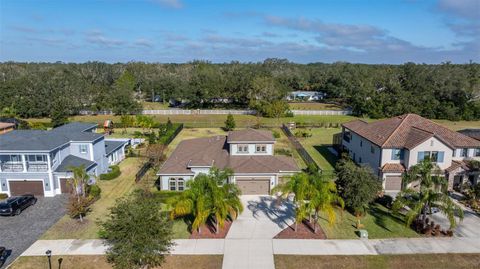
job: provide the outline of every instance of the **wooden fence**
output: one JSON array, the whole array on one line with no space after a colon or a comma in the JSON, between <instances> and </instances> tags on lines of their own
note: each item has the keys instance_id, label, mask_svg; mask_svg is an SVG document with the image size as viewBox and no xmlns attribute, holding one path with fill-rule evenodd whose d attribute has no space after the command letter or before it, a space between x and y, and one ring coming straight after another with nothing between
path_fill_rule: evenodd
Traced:
<instances>
[{"instance_id":1,"label":"wooden fence","mask_svg":"<svg viewBox=\"0 0 480 269\"><path fill-rule=\"evenodd\" d=\"M281 128L288 138L293 145L295 149L298 153L300 156L308 166L312 165L316 167L320 172L322 170L306 150L296 138L292 132L290 130L284 123Z\"/></svg>"},{"instance_id":2,"label":"wooden fence","mask_svg":"<svg viewBox=\"0 0 480 269\"><path fill-rule=\"evenodd\" d=\"M149 161L144 164L136 174L135 176L135 180L136 182L140 181L149 169L153 167L153 164L154 162L151 158ZM180 124L175 131L170 137L164 144L166 146L168 146L179 133L183 130L184 126L183 124Z\"/></svg>"}]
</instances>

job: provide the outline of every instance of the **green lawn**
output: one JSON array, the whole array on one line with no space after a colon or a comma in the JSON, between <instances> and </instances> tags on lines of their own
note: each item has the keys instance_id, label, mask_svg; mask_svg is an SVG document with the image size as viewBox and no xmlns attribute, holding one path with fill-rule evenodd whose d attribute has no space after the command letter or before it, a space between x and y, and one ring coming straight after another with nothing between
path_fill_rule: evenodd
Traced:
<instances>
[{"instance_id":1,"label":"green lawn","mask_svg":"<svg viewBox=\"0 0 480 269\"><path fill-rule=\"evenodd\" d=\"M291 110L340 110L344 109L342 107L335 104L331 104L314 102L300 102L296 103L289 103L289 106Z\"/></svg>"},{"instance_id":2,"label":"green lawn","mask_svg":"<svg viewBox=\"0 0 480 269\"><path fill-rule=\"evenodd\" d=\"M314 256L304 255L300 256L294 255L274 255L275 269L292 269L296 268L313 269L331 269L342 268L371 269L401 269L410 268L414 269L418 268L427 269L461 269L480 268L480 254L410 254L408 255L370 255L366 256L362 255L334 255Z\"/></svg>"},{"instance_id":3,"label":"green lawn","mask_svg":"<svg viewBox=\"0 0 480 269\"><path fill-rule=\"evenodd\" d=\"M417 237L421 236L407 226L406 228L403 216L399 214L393 214L386 208L379 204L374 204L369 210L367 215L361 219L361 222L365 227L369 234L370 239L390 238L407 237ZM325 233L328 239L354 239L359 237L356 233L356 226L357 220L355 216L346 211L337 210L337 218L334 225L329 225L329 224L324 214L319 222Z\"/></svg>"},{"instance_id":4,"label":"green lawn","mask_svg":"<svg viewBox=\"0 0 480 269\"><path fill-rule=\"evenodd\" d=\"M142 102L142 105L143 109L148 110L160 110L169 109L169 104L167 103L164 104L163 102Z\"/></svg>"},{"instance_id":5,"label":"green lawn","mask_svg":"<svg viewBox=\"0 0 480 269\"><path fill-rule=\"evenodd\" d=\"M98 180L97 183L102 190L101 198L92 205L90 214L88 214L83 223L72 219L67 214L59 220L59 221L43 234L41 239L85 239L98 238L98 233L99 228L96 221L104 219L108 213L108 209L113 206L117 199L131 192L135 187L135 175L142 163L141 158L127 158L119 164L120 169L122 173L118 178L107 181Z\"/></svg>"},{"instance_id":6,"label":"green lawn","mask_svg":"<svg viewBox=\"0 0 480 269\"><path fill-rule=\"evenodd\" d=\"M309 128L303 129L297 128L296 131L301 130L305 130L312 134L312 136L307 138L297 138L300 142L320 167L325 173L333 172L335 164L338 158L332 153L328 149L332 144L333 135L342 131L340 128Z\"/></svg>"}]
</instances>

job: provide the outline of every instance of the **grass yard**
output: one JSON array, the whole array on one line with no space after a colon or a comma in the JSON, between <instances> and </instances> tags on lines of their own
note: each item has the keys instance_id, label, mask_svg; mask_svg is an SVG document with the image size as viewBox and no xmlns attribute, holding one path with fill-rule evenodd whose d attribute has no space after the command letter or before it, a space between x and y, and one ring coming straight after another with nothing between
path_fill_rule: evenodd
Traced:
<instances>
[{"instance_id":1,"label":"grass yard","mask_svg":"<svg viewBox=\"0 0 480 269\"><path fill-rule=\"evenodd\" d=\"M368 232L370 239L395 238L419 237L420 235L405 225L403 215L390 213L388 209L379 204L374 204L369 210L368 214L360 220ZM337 218L334 225L329 225L325 214L319 221L328 239L355 239L360 237L356 233L356 217L345 210L343 212L337 209Z\"/></svg>"},{"instance_id":2,"label":"grass yard","mask_svg":"<svg viewBox=\"0 0 480 269\"><path fill-rule=\"evenodd\" d=\"M358 255L346 256L342 255L332 256L319 256L274 255L275 269L291 269L295 268L312 269L330 269L345 268L368 269L398 269L411 268L434 269L440 268L443 269L467 269L480 267L480 254L416 254L414 255L410 254L408 255L376 255L364 256Z\"/></svg>"},{"instance_id":3,"label":"grass yard","mask_svg":"<svg viewBox=\"0 0 480 269\"><path fill-rule=\"evenodd\" d=\"M289 103L289 106L291 110L340 110L344 109L340 106L335 104L322 103L314 102L300 102L296 103Z\"/></svg>"},{"instance_id":4,"label":"grass yard","mask_svg":"<svg viewBox=\"0 0 480 269\"><path fill-rule=\"evenodd\" d=\"M324 172L333 172L335 164L338 158L332 153L328 149L332 144L333 135L337 133L341 132L341 128L314 128L302 129L298 128L297 130L306 130L312 134L312 136L307 138L297 138L303 146L321 168Z\"/></svg>"},{"instance_id":5,"label":"grass yard","mask_svg":"<svg viewBox=\"0 0 480 269\"><path fill-rule=\"evenodd\" d=\"M160 267L153 267L156 268L168 269L187 268L192 268L213 269L222 267L223 257L222 255L170 255L166 257L166 262ZM114 267L106 261L106 256L94 255L90 255L88 256L62 256L62 268L85 269L95 268L96 269L111 269ZM10 269L29 269L33 268L42 269L48 269L48 262L46 257L42 256L33 256L31 257L21 257L11 265ZM59 256L52 256L52 267L57 269Z\"/></svg>"},{"instance_id":6,"label":"grass yard","mask_svg":"<svg viewBox=\"0 0 480 269\"><path fill-rule=\"evenodd\" d=\"M276 142L274 146L275 149L285 149L289 150L292 154L292 156L296 162L297 166L301 169L303 169L307 167L305 163L298 153L293 147L284 132L279 128L274 128L270 130L280 133L280 137L276 138Z\"/></svg>"},{"instance_id":7,"label":"grass yard","mask_svg":"<svg viewBox=\"0 0 480 269\"><path fill-rule=\"evenodd\" d=\"M127 158L119 164L120 169L122 173L118 178L112 180L106 181L99 180L97 181L102 191L101 198L92 205L91 211L84 220L84 224L72 219L67 215L63 217L44 234L43 234L41 239L87 239L98 238L98 233L99 228L95 221L105 218L108 212L108 209L113 206L116 200L132 191L135 187L135 175L142 163L140 158Z\"/></svg>"}]
</instances>

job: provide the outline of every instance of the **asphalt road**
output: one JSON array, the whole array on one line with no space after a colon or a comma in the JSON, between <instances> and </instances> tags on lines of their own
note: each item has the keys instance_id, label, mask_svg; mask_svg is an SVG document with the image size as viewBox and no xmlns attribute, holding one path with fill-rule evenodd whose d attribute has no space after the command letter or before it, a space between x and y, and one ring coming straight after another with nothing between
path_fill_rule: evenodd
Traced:
<instances>
[{"instance_id":1,"label":"asphalt road","mask_svg":"<svg viewBox=\"0 0 480 269\"><path fill-rule=\"evenodd\" d=\"M64 196L58 196L50 198L39 198L36 204L26 209L19 216L8 217L0 216L0 246L7 248L7 257L4 264L0 268L5 268L30 246L47 230L61 218L65 213L65 204L68 199Z\"/></svg>"}]
</instances>

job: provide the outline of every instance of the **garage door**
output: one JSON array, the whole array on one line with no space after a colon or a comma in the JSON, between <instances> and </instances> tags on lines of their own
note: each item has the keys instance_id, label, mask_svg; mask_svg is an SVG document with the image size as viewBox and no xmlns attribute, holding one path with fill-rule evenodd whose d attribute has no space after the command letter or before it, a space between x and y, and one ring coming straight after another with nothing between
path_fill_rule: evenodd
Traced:
<instances>
[{"instance_id":1,"label":"garage door","mask_svg":"<svg viewBox=\"0 0 480 269\"><path fill-rule=\"evenodd\" d=\"M62 193L73 193L73 190L71 182L66 178L60 178L61 192Z\"/></svg>"},{"instance_id":2,"label":"garage door","mask_svg":"<svg viewBox=\"0 0 480 269\"><path fill-rule=\"evenodd\" d=\"M388 191L400 191L402 187L402 177L400 176L388 176L386 177L385 186L385 190Z\"/></svg>"},{"instance_id":3,"label":"garage door","mask_svg":"<svg viewBox=\"0 0 480 269\"><path fill-rule=\"evenodd\" d=\"M9 181L9 186L11 195L14 196L26 194L32 194L36 196L44 196L43 186L43 182L41 181Z\"/></svg>"},{"instance_id":4,"label":"garage door","mask_svg":"<svg viewBox=\"0 0 480 269\"><path fill-rule=\"evenodd\" d=\"M270 191L270 179L268 178L243 178L241 179L236 179L236 183L240 189L243 195L268 195Z\"/></svg>"}]
</instances>

